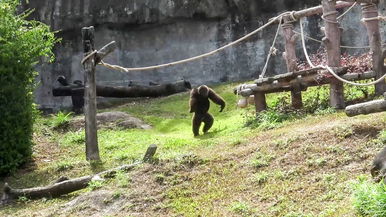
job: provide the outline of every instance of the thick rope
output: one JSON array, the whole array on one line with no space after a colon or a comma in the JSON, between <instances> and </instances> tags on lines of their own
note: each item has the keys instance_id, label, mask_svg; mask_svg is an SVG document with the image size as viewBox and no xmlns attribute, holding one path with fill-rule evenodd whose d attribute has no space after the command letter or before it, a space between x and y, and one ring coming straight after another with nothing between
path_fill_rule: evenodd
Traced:
<instances>
[{"instance_id":1,"label":"thick rope","mask_svg":"<svg viewBox=\"0 0 386 217\"><path fill-rule=\"evenodd\" d=\"M279 32L282 19L282 17L280 17L279 22L275 36L271 47L270 48L269 53L266 60L264 67L261 74L260 73L259 78L263 78L267 70L268 64L269 61L272 54L276 52L276 50L274 46L276 42Z\"/></svg>"},{"instance_id":2,"label":"thick rope","mask_svg":"<svg viewBox=\"0 0 386 217\"><path fill-rule=\"evenodd\" d=\"M353 4L343 13L339 16L338 15L337 20L341 19L342 18L352 9L357 5L357 2L353 2L355 3Z\"/></svg>"},{"instance_id":3,"label":"thick rope","mask_svg":"<svg viewBox=\"0 0 386 217\"><path fill-rule=\"evenodd\" d=\"M369 46L345 46L341 45L340 47L342 48L351 49L368 49L371 47ZM304 34L304 37L310 40L323 44L323 41L319 40ZM296 34L301 35L301 33L294 30L292 31Z\"/></svg>"},{"instance_id":4,"label":"thick rope","mask_svg":"<svg viewBox=\"0 0 386 217\"><path fill-rule=\"evenodd\" d=\"M386 21L386 16L377 16L373 17L367 18L363 18L362 17L361 22L376 21Z\"/></svg>"},{"instance_id":5,"label":"thick rope","mask_svg":"<svg viewBox=\"0 0 386 217\"><path fill-rule=\"evenodd\" d=\"M85 61L89 59L90 57L94 56L97 52L97 50L95 50L82 59L81 64L83 65Z\"/></svg>"},{"instance_id":6,"label":"thick rope","mask_svg":"<svg viewBox=\"0 0 386 217\"><path fill-rule=\"evenodd\" d=\"M319 65L315 66L311 61L307 52L305 44L303 26L302 19L300 19L301 38L302 40L303 51L306 57L308 64L312 67L310 68L315 68L319 67L323 68L327 70L337 79L345 83L350 84L356 86L368 86L376 84L381 82L385 80L386 76L386 74L385 74L380 78L372 82L366 83L360 83L352 82L342 78L333 71L329 66Z\"/></svg>"},{"instance_id":7,"label":"thick rope","mask_svg":"<svg viewBox=\"0 0 386 217\"><path fill-rule=\"evenodd\" d=\"M238 39L237 40L230 43L210 52L206 53L200 55L185 59L169 63L151 66L144 67L126 68L121 66L109 64L102 61L99 64L112 69L119 70L124 72L135 71L139 71L156 69L166 67L180 64L189 62L203 58L214 54L218 52L236 44L246 39L262 30L273 23L277 21L277 19L281 19L282 16L288 14L288 12L285 12L267 22L267 23L257 29Z\"/></svg>"},{"instance_id":8,"label":"thick rope","mask_svg":"<svg viewBox=\"0 0 386 217\"><path fill-rule=\"evenodd\" d=\"M333 15L338 14L338 11L331 11L329 12L328 12L322 15L321 18L326 22L333 24L339 24L339 22L327 19L327 17Z\"/></svg>"}]
</instances>

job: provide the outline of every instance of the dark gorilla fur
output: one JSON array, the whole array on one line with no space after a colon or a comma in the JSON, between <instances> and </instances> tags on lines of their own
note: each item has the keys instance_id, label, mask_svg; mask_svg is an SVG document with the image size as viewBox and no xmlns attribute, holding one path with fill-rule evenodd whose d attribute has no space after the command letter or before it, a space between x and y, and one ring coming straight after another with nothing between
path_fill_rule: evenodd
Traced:
<instances>
[{"instance_id":1,"label":"dark gorilla fur","mask_svg":"<svg viewBox=\"0 0 386 217\"><path fill-rule=\"evenodd\" d=\"M202 121L204 124L203 132L205 133L212 127L214 120L213 116L207 112L209 111L210 105L209 99L215 103L221 106L220 112L222 112L225 107L225 101L219 95L215 93L215 91L205 85L202 85L197 88L193 88L191 91L189 105L190 103L190 113L194 113L192 120L192 128L194 136L199 136L199 129Z\"/></svg>"},{"instance_id":2,"label":"dark gorilla fur","mask_svg":"<svg viewBox=\"0 0 386 217\"><path fill-rule=\"evenodd\" d=\"M374 181L378 182L385 178L386 174L386 147L384 147L377 155L373 161L371 170L371 174L374 180Z\"/></svg>"}]
</instances>

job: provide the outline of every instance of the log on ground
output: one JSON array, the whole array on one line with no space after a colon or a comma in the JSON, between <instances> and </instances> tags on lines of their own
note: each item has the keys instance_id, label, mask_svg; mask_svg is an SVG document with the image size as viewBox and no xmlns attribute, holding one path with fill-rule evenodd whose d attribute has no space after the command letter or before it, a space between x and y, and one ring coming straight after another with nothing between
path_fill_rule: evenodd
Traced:
<instances>
[{"instance_id":1,"label":"log on ground","mask_svg":"<svg viewBox=\"0 0 386 217\"><path fill-rule=\"evenodd\" d=\"M181 92L187 91L192 88L190 82L183 80L172 83L152 86L134 86L130 87L118 86L115 87L111 86L97 85L96 88L97 96L106 97L124 98L137 97L155 97L166 96ZM75 86L69 85L71 86L67 86L57 87L53 89L53 96L84 96L84 86L78 87L80 86Z\"/></svg>"},{"instance_id":2,"label":"log on ground","mask_svg":"<svg viewBox=\"0 0 386 217\"><path fill-rule=\"evenodd\" d=\"M378 112L382 112L386 111L386 93L384 93L385 99L369 101L370 102L361 103L349 106L346 107L345 111L346 115L350 117L363 114L369 114Z\"/></svg>"},{"instance_id":3,"label":"log on ground","mask_svg":"<svg viewBox=\"0 0 386 217\"><path fill-rule=\"evenodd\" d=\"M25 197L30 199L47 198L59 197L59 196L73 192L87 187L91 180L96 180L106 178L113 178L118 171L123 171L127 172L133 169L137 166L146 161L141 161L136 163L125 165L98 173L94 175L90 175L72 179L62 178L50 185L42 187L38 187L23 189L17 189L11 188L6 182L3 189L3 194L0 201L0 205L8 203L20 197ZM149 161L154 157L157 146L155 145L150 145L146 153L144 159L147 161Z\"/></svg>"}]
</instances>

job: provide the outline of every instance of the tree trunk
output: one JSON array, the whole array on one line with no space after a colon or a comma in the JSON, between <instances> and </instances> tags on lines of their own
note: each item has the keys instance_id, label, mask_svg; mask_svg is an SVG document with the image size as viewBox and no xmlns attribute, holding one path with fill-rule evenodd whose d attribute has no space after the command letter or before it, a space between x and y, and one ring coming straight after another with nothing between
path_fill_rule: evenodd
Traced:
<instances>
[{"instance_id":1,"label":"tree trunk","mask_svg":"<svg viewBox=\"0 0 386 217\"><path fill-rule=\"evenodd\" d=\"M327 49L327 62L328 66L333 67L340 67L340 43L341 31L337 19L336 2L331 0L322 0L323 18L325 21L325 37L322 39ZM342 82L336 79L332 79L330 86L330 105L335 108L340 109L344 108L345 105L344 100L344 91Z\"/></svg>"},{"instance_id":2,"label":"tree trunk","mask_svg":"<svg viewBox=\"0 0 386 217\"><path fill-rule=\"evenodd\" d=\"M3 194L0 201L0 205L8 203L15 199L23 196L32 199L36 199L45 197L48 198L56 197L76 191L87 187L90 181L97 178L113 178L118 171L123 171L127 172L133 169L140 164L144 162L148 162L152 160L155 154L157 149L157 145L152 144L148 148L146 152L142 161L135 163L127 165L123 165L119 167L104 171L94 175L85 176L73 179L69 179L65 177L62 177L58 180L52 184L48 186L31 188L25 189L17 189L11 188L6 182L3 190Z\"/></svg>"},{"instance_id":3,"label":"tree trunk","mask_svg":"<svg viewBox=\"0 0 386 217\"><path fill-rule=\"evenodd\" d=\"M377 100L372 101L358 104L353 105L346 107L345 111L347 116L351 117L354 116L362 114L367 114L386 111L386 92L384 93L385 99Z\"/></svg>"},{"instance_id":4,"label":"tree trunk","mask_svg":"<svg viewBox=\"0 0 386 217\"><path fill-rule=\"evenodd\" d=\"M183 80L172 83L152 86L133 86L129 87L119 86L115 87L111 86L96 85L96 92L97 96L106 97L124 98L133 97L155 97L166 96L177 93L186 91L192 88L190 82ZM53 89L53 96L82 96L84 93L84 86L69 85L69 86L58 87Z\"/></svg>"},{"instance_id":5,"label":"tree trunk","mask_svg":"<svg viewBox=\"0 0 386 217\"><path fill-rule=\"evenodd\" d=\"M384 72L384 62L381 41L381 37L379 27L379 22L376 18L376 20L372 20L366 21L364 23L366 27L369 40L370 48L371 53L372 51L372 61L373 69L376 74L376 80L383 76ZM378 8L376 4L369 4L363 3L365 4L361 4L362 8L362 18L369 18L378 17ZM379 95L383 94L386 90L386 85L385 81L375 84L375 95Z\"/></svg>"},{"instance_id":6,"label":"tree trunk","mask_svg":"<svg viewBox=\"0 0 386 217\"><path fill-rule=\"evenodd\" d=\"M92 56L85 61L83 65L84 67L84 81L85 85L84 92L84 99L85 104L84 108L85 118L85 126L86 148L86 158L89 162L91 160L96 161L100 160L98 144L97 136L96 117L96 92L95 69L95 65L96 63L95 56ZM84 56L88 55L94 51L94 26L82 28L82 35L84 52Z\"/></svg>"},{"instance_id":7,"label":"tree trunk","mask_svg":"<svg viewBox=\"0 0 386 217\"><path fill-rule=\"evenodd\" d=\"M285 57L288 72L294 72L298 70L297 67L296 46L296 36L294 32L293 31L294 27L291 22L290 18L287 16L283 18L284 23L282 25L285 41L285 51L283 54L284 59ZM302 108L303 104L302 103L302 96L301 89L300 87L298 88L294 88L291 92L291 97L292 107L296 109L298 109Z\"/></svg>"}]
</instances>

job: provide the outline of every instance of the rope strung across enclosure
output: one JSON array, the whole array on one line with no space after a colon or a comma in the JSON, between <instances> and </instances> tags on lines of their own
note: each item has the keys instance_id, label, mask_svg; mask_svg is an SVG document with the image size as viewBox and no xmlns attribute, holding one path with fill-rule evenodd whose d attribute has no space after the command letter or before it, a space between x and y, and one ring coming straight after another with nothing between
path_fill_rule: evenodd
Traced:
<instances>
[{"instance_id":1,"label":"rope strung across enclosure","mask_svg":"<svg viewBox=\"0 0 386 217\"><path fill-rule=\"evenodd\" d=\"M202 58L207 57L225 49L238 43L248 38L257 33L278 20L281 22L282 16L286 15L290 15L291 17L291 12L285 12L275 17L262 26L242 37L232 42L212 51L196 56L189 58L177 61L164 64L150 66L144 67L140 67L128 68L117 65L114 65L106 63L102 61L98 64L115 70L119 70L124 72L135 71L139 71L157 69L165 67L172 66L197 60ZM94 51L88 55L83 59L81 63L83 64L87 59L96 54L96 52ZM295 19L295 18L292 14L292 18Z\"/></svg>"},{"instance_id":2,"label":"rope strung across enclosure","mask_svg":"<svg viewBox=\"0 0 386 217\"><path fill-rule=\"evenodd\" d=\"M357 5L357 2L353 2L355 3L353 4L343 13L339 16L338 15L337 20L341 19L350 11Z\"/></svg>"},{"instance_id":3,"label":"rope strung across enclosure","mask_svg":"<svg viewBox=\"0 0 386 217\"><path fill-rule=\"evenodd\" d=\"M338 75L328 66L323 65L319 65L315 66L311 61L310 59L307 51L306 48L304 37L302 18L300 20L301 38L303 50L304 53L307 61L311 68L316 68L320 67L325 69L329 71L335 78L345 83L350 84L356 86L368 86L376 84L381 82L385 80L386 76L386 74L384 75L380 78L372 82L366 83L360 83L352 82L342 78Z\"/></svg>"},{"instance_id":4,"label":"rope strung across enclosure","mask_svg":"<svg viewBox=\"0 0 386 217\"><path fill-rule=\"evenodd\" d=\"M261 74L260 73L259 78L263 78L267 70L269 61L272 54L276 55L276 51L277 51L275 47L274 46L276 42L280 28L281 23L282 21L282 17L280 17L276 33L271 47L270 48L266 61Z\"/></svg>"},{"instance_id":5,"label":"rope strung across enclosure","mask_svg":"<svg viewBox=\"0 0 386 217\"><path fill-rule=\"evenodd\" d=\"M368 49L371 47L369 46L346 46L342 45L339 47L349 49ZM304 37L310 40L323 44L323 41L314 38L304 34ZM300 35L301 35L301 33L294 30L293 31L294 33Z\"/></svg>"}]
</instances>

